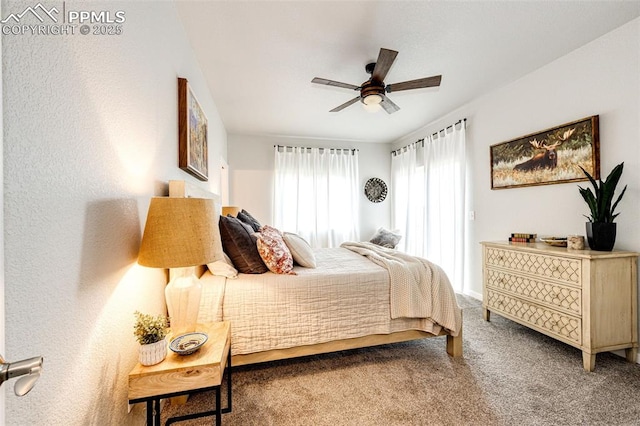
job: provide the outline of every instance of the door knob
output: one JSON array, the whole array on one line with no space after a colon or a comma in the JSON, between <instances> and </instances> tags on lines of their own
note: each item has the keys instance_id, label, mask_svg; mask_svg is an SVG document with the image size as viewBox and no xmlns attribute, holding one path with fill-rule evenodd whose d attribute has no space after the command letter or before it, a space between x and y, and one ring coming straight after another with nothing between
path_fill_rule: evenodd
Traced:
<instances>
[{"instance_id":1,"label":"door knob","mask_svg":"<svg viewBox=\"0 0 640 426\"><path fill-rule=\"evenodd\" d=\"M40 376L42 369L43 357L35 357L11 363L5 361L1 354L0 356L0 386L6 381L10 379L20 377L16 382L14 389L15 394L18 396L23 396L31 390Z\"/></svg>"}]
</instances>

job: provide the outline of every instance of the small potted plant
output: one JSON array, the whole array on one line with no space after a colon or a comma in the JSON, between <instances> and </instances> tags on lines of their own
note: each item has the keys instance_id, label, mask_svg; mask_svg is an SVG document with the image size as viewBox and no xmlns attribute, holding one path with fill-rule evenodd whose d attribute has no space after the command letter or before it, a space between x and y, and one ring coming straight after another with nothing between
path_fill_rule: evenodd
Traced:
<instances>
[{"instance_id":1,"label":"small potted plant","mask_svg":"<svg viewBox=\"0 0 640 426\"><path fill-rule=\"evenodd\" d=\"M168 331L168 318L163 315L154 316L136 311L134 314L136 318L134 329L134 334L140 346L139 351L139 363L146 366L157 364L163 361L167 354L167 349L166 338Z\"/></svg>"},{"instance_id":2,"label":"small potted plant","mask_svg":"<svg viewBox=\"0 0 640 426\"><path fill-rule=\"evenodd\" d=\"M620 213L615 213L615 209L625 193L627 186L625 186L615 201L613 202L615 190L622 174L624 162L614 167L604 182L600 178L597 182L585 169L580 167L593 186L595 193L589 188L585 188L579 187L580 193L589 207L591 215L586 217L590 220L586 224L587 239L591 250L608 251L613 250L616 237L616 223L613 222Z\"/></svg>"}]
</instances>

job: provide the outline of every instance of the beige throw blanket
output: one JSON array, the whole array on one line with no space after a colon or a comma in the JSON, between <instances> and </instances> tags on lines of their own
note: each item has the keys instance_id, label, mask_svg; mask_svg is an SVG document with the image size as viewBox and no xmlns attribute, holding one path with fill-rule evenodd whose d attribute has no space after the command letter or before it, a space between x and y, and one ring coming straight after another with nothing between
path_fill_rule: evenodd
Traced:
<instances>
[{"instance_id":1,"label":"beige throw blanket","mask_svg":"<svg viewBox=\"0 0 640 426\"><path fill-rule=\"evenodd\" d=\"M461 328L462 320L461 310L457 304L456 297L448 278L444 272L439 266L424 259L366 242L345 242L341 246L366 257L378 265L387 269L390 279L390 306L391 318L427 318L449 330L453 336L457 335Z\"/></svg>"}]
</instances>

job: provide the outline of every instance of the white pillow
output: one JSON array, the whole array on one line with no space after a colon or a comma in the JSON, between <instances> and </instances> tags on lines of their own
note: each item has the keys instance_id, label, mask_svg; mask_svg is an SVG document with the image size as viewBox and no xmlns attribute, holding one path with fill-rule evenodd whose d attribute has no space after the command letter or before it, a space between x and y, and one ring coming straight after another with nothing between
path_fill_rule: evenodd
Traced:
<instances>
[{"instance_id":1,"label":"white pillow","mask_svg":"<svg viewBox=\"0 0 640 426\"><path fill-rule=\"evenodd\" d=\"M316 268L316 260L312 249L305 239L294 233L284 232L283 234L283 238L294 260L298 265L309 268Z\"/></svg>"},{"instance_id":2,"label":"white pillow","mask_svg":"<svg viewBox=\"0 0 640 426\"><path fill-rule=\"evenodd\" d=\"M234 279L238 277L238 272L233 265L226 253L223 253L223 260L217 260L206 265L212 274L217 276L221 276Z\"/></svg>"},{"instance_id":3,"label":"white pillow","mask_svg":"<svg viewBox=\"0 0 640 426\"><path fill-rule=\"evenodd\" d=\"M219 226L220 215L216 213L215 218L215 225L213 231L214 232L215 260L218 261L224 260L223 257L226 257L230 264L232 265L231 261L228 258L224 252L222 242Z\"/></svg>"}]
</instances>

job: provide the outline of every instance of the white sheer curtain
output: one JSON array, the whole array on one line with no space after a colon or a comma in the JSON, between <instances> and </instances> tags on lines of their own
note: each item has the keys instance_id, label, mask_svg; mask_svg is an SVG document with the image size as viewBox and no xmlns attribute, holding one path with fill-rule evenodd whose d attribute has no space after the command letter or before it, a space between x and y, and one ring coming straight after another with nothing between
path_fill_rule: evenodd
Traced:
<instances>
[{"instance_id":1,"label":"white sheer curtain","mask_svg":"<svg viewBox=\"0 0 640 426\"><path fill-rule=\"evenodd\" d=\"M334 149L291 147L281 147L275 146L274 225L279 229L296 233L303 237L314 247L336 247L346 241L359 241L358 151L349 149Z\"/></svg>"},{"instance_id":2,"label":"white sheer curtain","mask_svg":"<svg viewBox=\"0 0 640 426\"><path fill-rule=\"evenodd\" d=\"M463 290L464 277L465 187L465 127L463 122L458 130L454 125L449 130L425 137L423 145L419 143L412 144L392 154L392 175L391 184L393 196L393 209L392 213L393 227L400 230L403 236L399 248L407 253L425 258L441 266L447 274L455 290L459 292Z\"/></svg>"}]
</instances>

